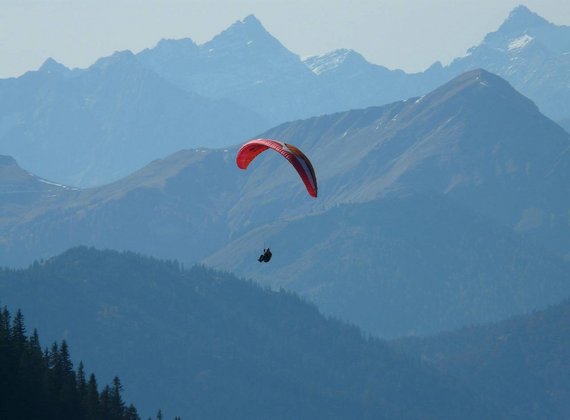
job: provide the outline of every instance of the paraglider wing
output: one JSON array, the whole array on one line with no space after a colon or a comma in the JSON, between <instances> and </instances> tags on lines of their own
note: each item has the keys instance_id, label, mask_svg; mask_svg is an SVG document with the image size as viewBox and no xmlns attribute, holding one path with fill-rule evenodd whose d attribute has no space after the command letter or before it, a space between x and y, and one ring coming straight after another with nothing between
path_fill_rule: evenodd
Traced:
<instances>
[{"instance_id":1,"label":"paraglider wing","mask_svg":"<svg viewBox=\"0 0 570 420\"><path fill-rule=\"evenodd\" d=\"M256 139L245 143L239 150L237 154L236 161L238 167L245 170L253 160L258 155L268 149L272 149L276 151L286 158L294 167L304 183L309 194L313 197L317 197L317 181L314 169L310 161L298 148L293 145L269 139Z\"/></svg>"}]
</instances>

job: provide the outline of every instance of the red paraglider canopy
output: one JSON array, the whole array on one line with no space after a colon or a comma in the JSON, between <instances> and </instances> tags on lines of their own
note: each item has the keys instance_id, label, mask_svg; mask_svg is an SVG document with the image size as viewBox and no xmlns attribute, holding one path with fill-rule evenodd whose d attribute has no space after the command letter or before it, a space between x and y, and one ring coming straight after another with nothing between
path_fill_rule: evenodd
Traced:
<instances>
[{"instance_id":1,"label":"red paraglider canopy","mask_svg":"<svg viewBox=\"0 0 570 420\"><path fill-rule=\"evenodd\" d=\"M245 143L239 150L236 157L237 166L241 169L246 169L256 156L268 149L272 149L276 151L286 158L294 167L304 183L309 194L313 197L317 197L317 181L314 169L309 159L296 147L290 144L270 139L256 139Z\"/></svg>"}]
</instances>

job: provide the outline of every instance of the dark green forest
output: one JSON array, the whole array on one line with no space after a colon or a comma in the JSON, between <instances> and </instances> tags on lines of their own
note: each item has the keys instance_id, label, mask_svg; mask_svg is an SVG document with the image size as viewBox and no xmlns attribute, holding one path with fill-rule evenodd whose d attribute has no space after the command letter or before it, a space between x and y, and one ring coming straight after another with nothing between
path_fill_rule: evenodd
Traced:
<instances>
[{"instance_id":1,"label":"dark green forest","mask_svg":"<svg viewBox=\"0 0 570 420\"><path fill-rule=\"evenodd\" d=\"M122 386L119 378L115 376L112 385L106 385L100 392L94 373L87 376L82 363L74 370L67 342L53 343L51 348L42 349L37 331L27 337L22 311L18 310L14 318L5 306L0 313L0 418L6 420L34 420L38 419L51 420L73 419L78 420L131 420L140 419L136 409L132 404L127 407L122 397Z\"/></svg>"}]
</instances>

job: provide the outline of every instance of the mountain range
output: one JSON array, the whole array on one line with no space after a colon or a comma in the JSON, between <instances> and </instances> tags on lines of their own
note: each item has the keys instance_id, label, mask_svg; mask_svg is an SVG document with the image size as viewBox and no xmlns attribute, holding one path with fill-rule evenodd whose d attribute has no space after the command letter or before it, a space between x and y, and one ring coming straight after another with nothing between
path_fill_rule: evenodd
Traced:
<instances>
[{"instance_id":1,"label":"mountain range","mask_svg":"<svg viewBox=\"0 0 570 420\"><path fill-rule=\"evenodd\" d=\"M38 70L0 83L0 220L0 291L0 304L23 309L28 326L41 330L43 342L68 340L78 360L83 360L106 382L119 375L125 383L125 396L147 415L161 407L168 417L215 418L566 418L570 412L567 351L570 286L570 174L569 27L553 25L520 5L498 29L447 67L437 63L422 73L410 74L371 64L355 51L341 50L303 60L286 49L251 15L201 46L190 40L165 40L141 53L119 52L85 69L69 69L50 59ZM276 152L264 152L243 172L234 161L240 143L252 137L274 138L300 147L314 163L319 184L319 198L310 198L292 166ZM274 252L270 264L259 263L256 258L266 246Z\"/></svg>"},{"instance_id":2,"label":"mountain range","mask_svg":"<svg viewBox=\"0 0 570 420\"><path fill-rule=\"evenodd\" d=\"M350 111L286 123L262 134L301 146L314 163L320 185L318 200L309 199L293 171L278 154L265 153L245 172L235 168L235 147L224 149L195 149L182 151L155 162L128 177L104 187L76 190L54 186L26 201L27 190L10 182L11 209L0 227L1 264L26 265L35 258L46 258L79 244L141 252L163 258L175 258L186 263L200 261L217 268L229 270L273 287L285 287L311 299L326 313L347 319L382 337L431 333L470 324L498 320L553 303L570 294L568 256L570 250L568 224L570 164L570 135L539 112L536 106L502 79L481 69L464 74L424 96L379 107ZM274 250L274 261L261 266L255 259L265 244ZM43 187L46 182L20 173L19 178Z\"/></svg>"},{"instance_id":3,"label":"mountain range","mask_svg":"<svg viewBox=\"0 0 570 420\"><path fill-rule=\"evenodd\" d=\"M544 114L556 121L570 116L570 71L570 26L556 26L523 6L516 6L496 32L488 33L480 44L469 49L466 56L455 59L451 64L442 69L449 76L457 75L475 67L483 68L506 79L520 92L533 100Z\"/></svg>"},{"instance_id":4,"label":"mountain range","mask_svg":"<svg viewBox=\"0 0 570 420\"><path fill-rule=\"evenodd\" d=\"M385 104L424 94L470 69L483 68L504 77L518 90L535 101L543 113L560 122L570 117L570 61L570 27L553 25L520 5L509 16L497 31L487 35L481 43L447 66L436 63L424 72L411 74L370 63L355 51L341 49L318 57L301 58L289 51L251 15L237 22L208 42L198 45L190 39L163 40L153 47L136 54L126 51L102 58L89 68L70 70L49 58L40 69L16 78L0 80L0 95L5 99L0 107L0 151L17 159L19 163L39 176L64 184L79 187L101 185L120 179L155 159L164 157L181 149L201 147L219 147L237 144L283 122L358 108Z\"/></svg>"},{"instance_id":5,"label":"mountain range","mask_svg":"<svg viewBox=\"0 0 570 420\"><path fill-rule=\"evenodd\" d=\"M228 142L233 143L265 126L259 116L227 101L204 98L195 93L182 91L141 65L131 52L123 52L101 59L87 70L69 70L49 59L38 71L30 72L19 78L0 80L0 90L3 100L0 110L2 116L0 146L3 151L15 157L35 173L68 185L90 185L104 183L124 176L153 160L184 148L193 142L219 146Z\"/></svg>"},{"instance_id":6,"label":"mountain range","mask_svg":"<svg viewBox=\"0 0 570 420\"><path fill-rule=\"evenodd\" d=\"M568 264L550 253L568 257L570 233L565 215L570 207L569 135L538 112L537 107L501 79L481 70L464 74L422 98L378 108L337 115L335 121L319 124L319 119L287 124L270 131L267 136L293 142L297 137L309 140L303 144L320 167L321 197L330 210L305 217L275 222L250 231L204 261L209 265L238 272L274 286L287 287L314 299L325 312L339 315L381 335L392 335L429 332L503 318L507 313L523 313L531 309L522 290L528 290L531 301L552 291L551 304L567 294ZM286 253L285 258L267 267L254 267L249 259L262 242ZM284 202L276 202L277 208L287 208ZM269 176L260 166L260 173Z\"/></svg>"}]
</instances>

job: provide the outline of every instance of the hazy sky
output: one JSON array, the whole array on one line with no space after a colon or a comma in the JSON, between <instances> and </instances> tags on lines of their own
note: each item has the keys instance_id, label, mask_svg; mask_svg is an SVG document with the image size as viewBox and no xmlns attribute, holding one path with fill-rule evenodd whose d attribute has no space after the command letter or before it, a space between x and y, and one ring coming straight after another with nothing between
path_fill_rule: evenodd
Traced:
<instances>
[{"instance_id":1,"label":"hazy sky","mask_svg":"<svg viewBox=\"0 0 570 420\"><path fill-rule=\"evenodd\" d=\"M17 76L29 70L36 70L49 56L69 67L87 67L100 57L110 55L115 51L128 49L134 52L154 46L162 38L190 38L199 44L204 43L236 21L252 13L261 21L265 28L290 50L303 57L327 52L340 48L351 48L361 53L370 62L408 71L421 71L436 61L448 62L454 57L463 55L468 48L480 42L486 33L496 30L514 7L522 3L548 20L560 25L570 25L570 0L474 0L175 0L0 0L0 78Z\"/></svg>"}]
</instances>

